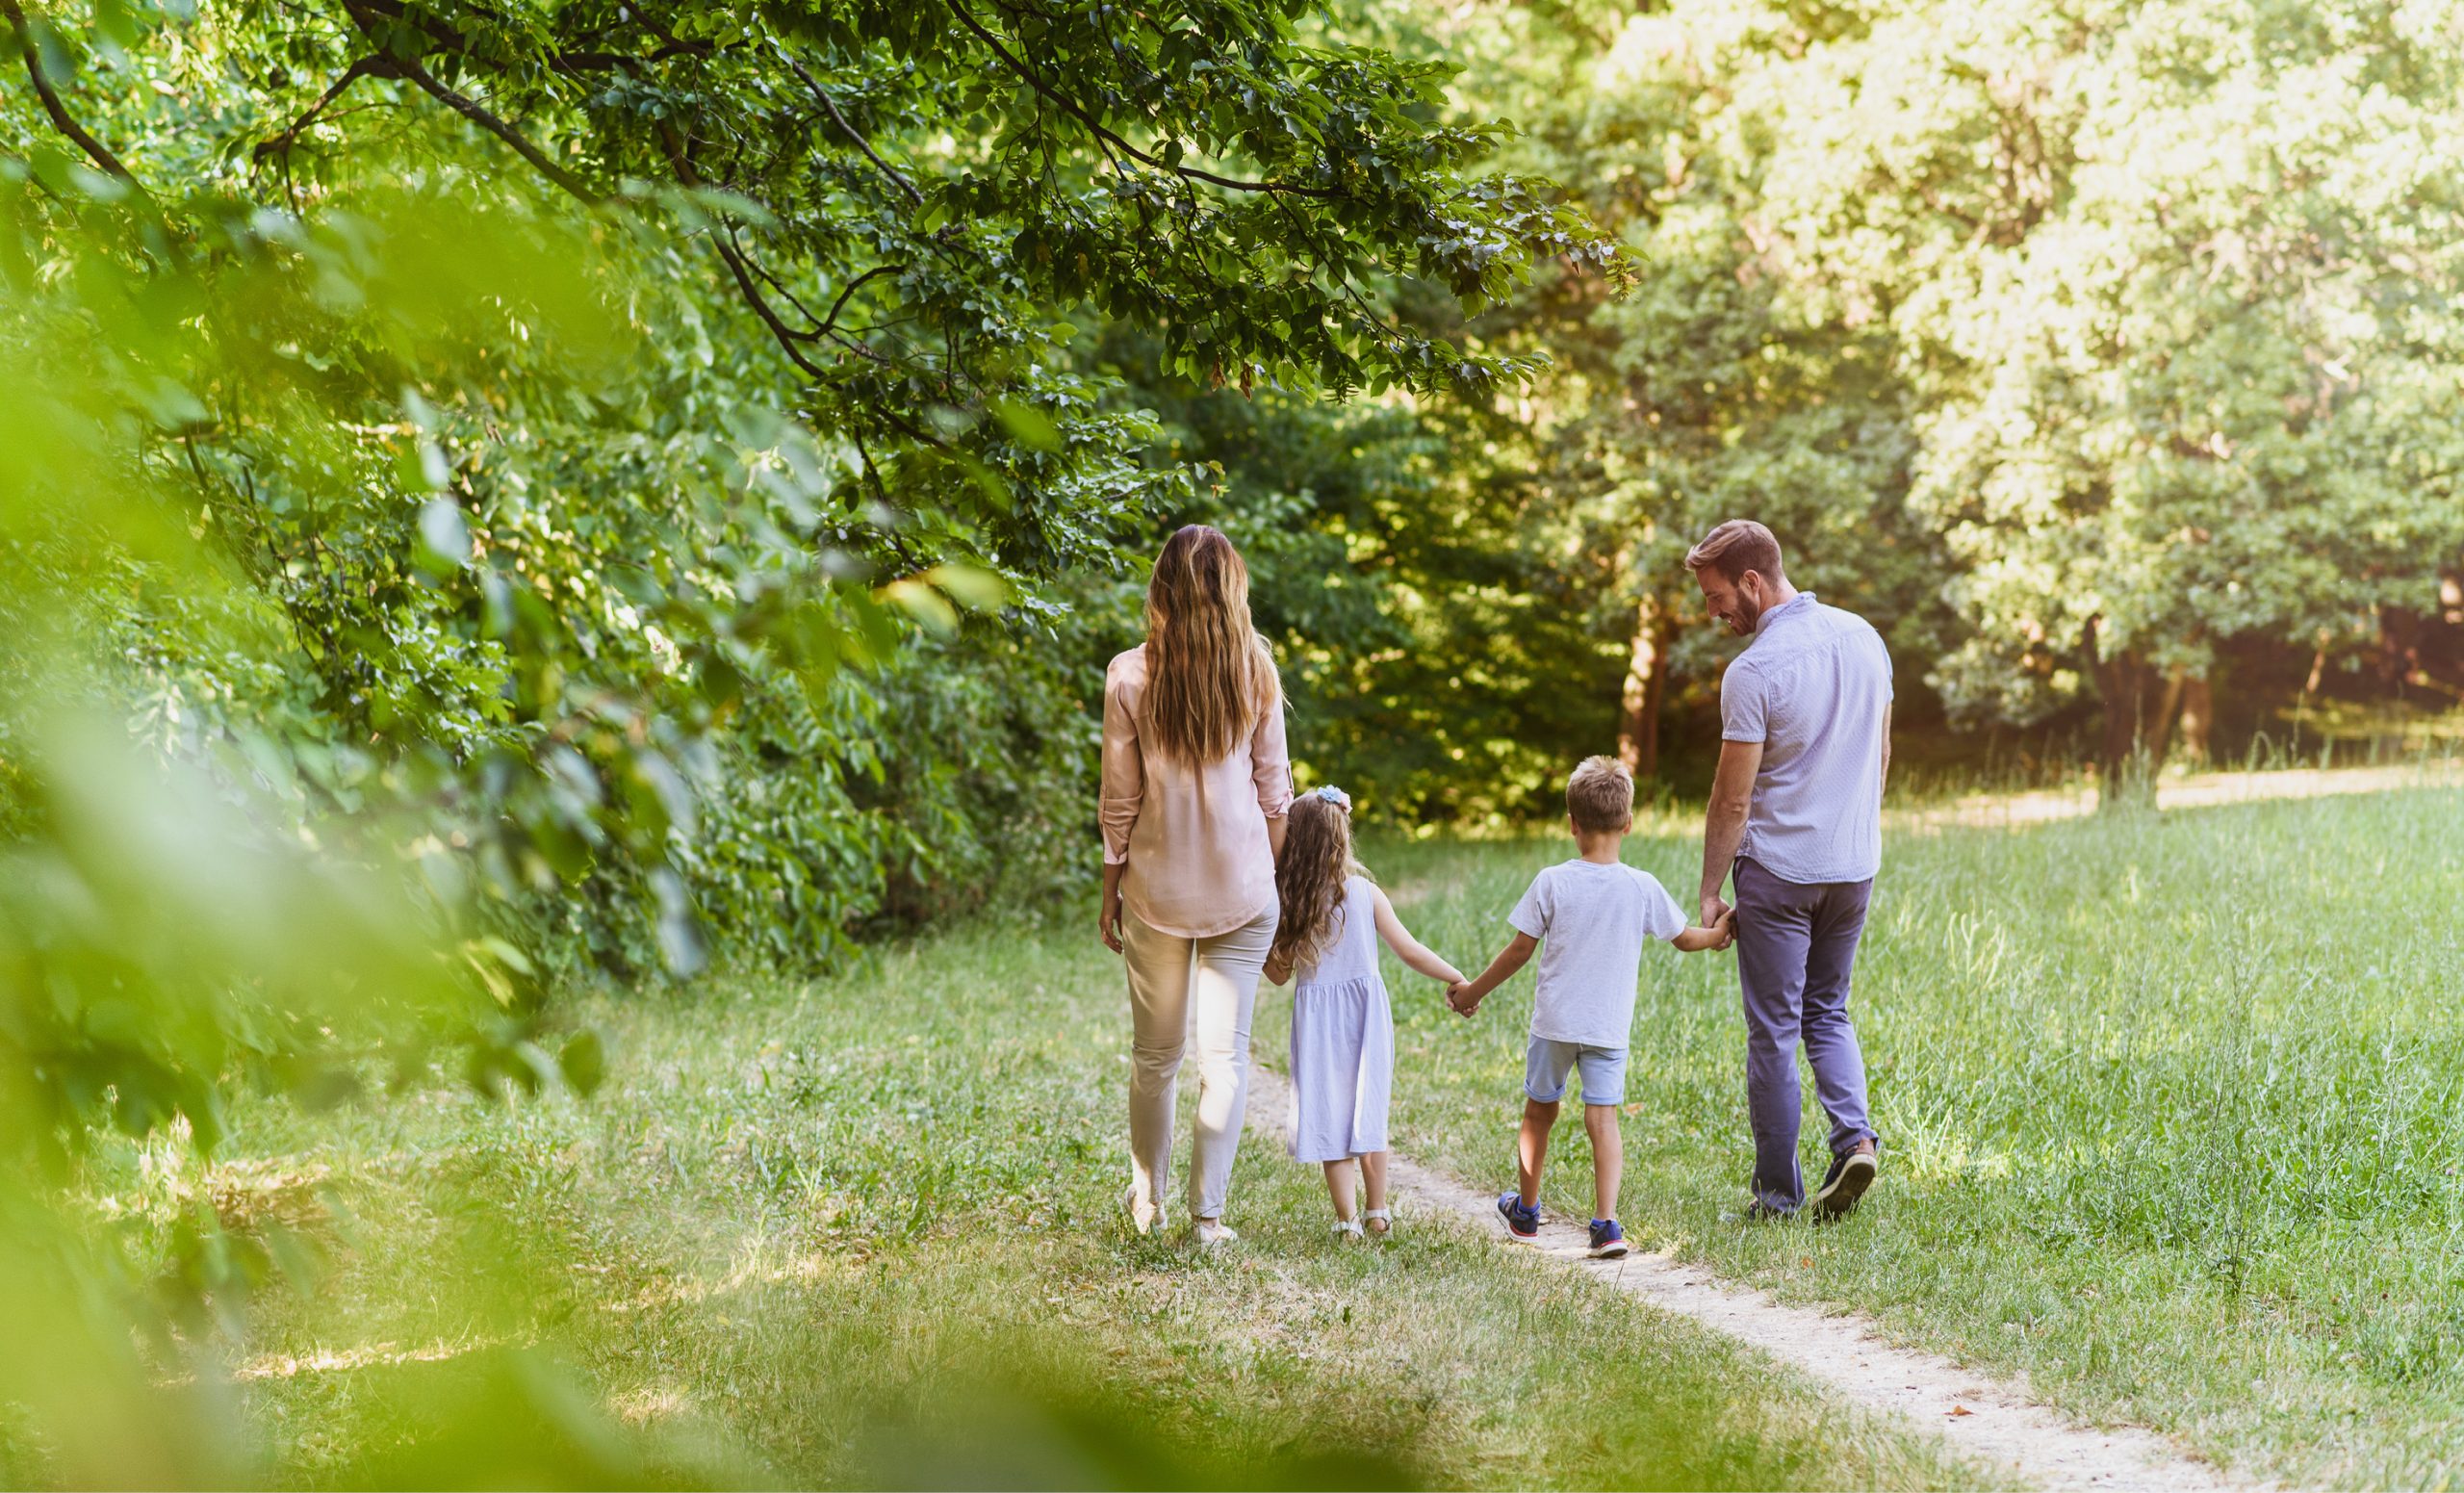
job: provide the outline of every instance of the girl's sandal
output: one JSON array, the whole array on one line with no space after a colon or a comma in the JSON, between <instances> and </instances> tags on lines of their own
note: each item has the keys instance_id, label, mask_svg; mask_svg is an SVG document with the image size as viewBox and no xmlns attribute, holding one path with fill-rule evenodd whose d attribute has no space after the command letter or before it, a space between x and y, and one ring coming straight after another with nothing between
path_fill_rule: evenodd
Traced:
<instances>
[{"instance_id":1,"label":"girl's sandal","mask_svg":"<svg viewBox=\"0 0 2464 1493\"><path fill-rule=\"evenodd\" d=\"M1360 1240L1364 1238L1363 1224L1359 1222L1339 1220L1331 1225L1331 1233L1337 1243Z\"/></svg>"},{"instance_id":2,"label":"girl's sandal","mask_svg":"<svg viewBox=\"0 0 2464 1493\"><path fill-rule=\"evenodd\" d=\"M1361 1216L1371 1234L1383 1239L1392 1232L1392 1216L1390 1208L1366 1209Z\"/></svg>"}]
</instances>

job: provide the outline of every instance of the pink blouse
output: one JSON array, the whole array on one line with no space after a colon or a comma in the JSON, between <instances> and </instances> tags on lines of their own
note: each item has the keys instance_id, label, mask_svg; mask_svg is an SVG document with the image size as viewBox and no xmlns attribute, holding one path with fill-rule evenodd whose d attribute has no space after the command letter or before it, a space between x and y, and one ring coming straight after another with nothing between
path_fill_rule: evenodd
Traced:
<instances>
[{"instance_id":1,"label":"pink blouse","mask_svg":"<svg viewBox=\"0 0 2464 1493\"><path fill-rule=\"evenodd\" d=\"M1143 645L1115 656L1108 668L1102 737L1100 815L1106 864L1126 863L1121 889L1126 910L1158 932L1188 938L1208 938L1242 927L1277 904L1268 821L1285 817L1293 798L1282 699L1262 700L1253 734L1221 759L1200 768L1144 751L1139 734L1141 705L1147 675Z\"/></svg>"}]
</instances>

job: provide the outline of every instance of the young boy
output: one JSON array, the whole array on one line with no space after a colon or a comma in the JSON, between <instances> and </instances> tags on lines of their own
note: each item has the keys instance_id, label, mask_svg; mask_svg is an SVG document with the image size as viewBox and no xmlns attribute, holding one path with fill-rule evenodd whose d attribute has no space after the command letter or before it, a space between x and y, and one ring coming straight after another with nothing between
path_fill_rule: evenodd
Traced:
<instances>
[{"instance_id":1,"label":"young boy","mask_svg":"<svg viewBox=\"0 0 2464 1493\"><path fill-rule=\"evenodd\" d=\"M1642 948L1646 937L1666 939L1681 953L1727 947L1731 940L1732 912L1709 928L1688 926L1677 903L1653 876L1620 862L1621 841L1630 830L1634 782L1623 763L1596 755L1577 767L1566 786L1569 824L1580 855L1541 871L1508 917L1516 936L1476 979L1449 988L1449 1005L1468 1017L1493 990L1519 971L1538 947L1541 957L1527 1061L1526 1105L1519 1137L1519 1191L1501 1196L1497 1207L1517 1239L1537 1237L1542 1165L1571 1070L1577 1070L1595 1164L1595 1213L1589 1230L1591 1256L1615 1259L1629 1251L1616 1213L1623 1160L1619 1116Z\"/></svg>"}]
</instances>

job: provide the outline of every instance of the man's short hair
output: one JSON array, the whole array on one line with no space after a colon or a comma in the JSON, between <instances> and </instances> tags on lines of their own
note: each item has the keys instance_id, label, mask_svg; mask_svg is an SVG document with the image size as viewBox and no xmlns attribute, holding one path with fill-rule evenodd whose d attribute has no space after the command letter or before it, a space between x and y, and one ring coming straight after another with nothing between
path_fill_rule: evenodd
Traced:
<instances>
[{"instance_id":1,"label":"man's short hair","mask_svg":"<svg viewBox=\"0 0 2464 1493\"><path fill-rule=\"evenodd\" d=\"M1631 828L1634 783L1630 771L1619 759L1595 755L1583 760L1571 775L1566 787L1567 810L1577 828L1584 833L1600 833Z\"/></svg>"},{"instance_id":2,"label":"man's short hair","mask_svg":"<svg viewBox=\"0 0 2464 1493\"><path fill-rule=\"evenodd\" d=\"M1767 582L1784 579L1782 553L1776 537L1768 528L1753 520L1733 519L1719 524L1687 553L1684 563L1690 573L1708 567L1733 584L1749 570L1762 576Z\"/></svg>"}]
</instances>

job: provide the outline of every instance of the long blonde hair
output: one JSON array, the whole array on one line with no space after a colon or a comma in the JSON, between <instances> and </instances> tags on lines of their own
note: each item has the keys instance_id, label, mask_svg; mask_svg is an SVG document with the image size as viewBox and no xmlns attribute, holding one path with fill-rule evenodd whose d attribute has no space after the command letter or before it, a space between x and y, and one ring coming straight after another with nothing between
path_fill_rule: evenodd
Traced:
<instances>
[{"instance_id":1,"label":"long blonde hair","mask_svg":"<svg viewBox=\"0 0 2464 1493\"><path fill-rule=\"evenodd\" d=\"M1275 863L1275 879L1281 913L1270 955L1295 969L1315 963L1335 932L1335 917L1346 902L1345 883L1349 876L1366 874L1353 857L1349 809L1314 791L1295 797L1289 811L1284 847Z\"/></svg>"},{"instance_id":2,"label":"long blonde hair","mask_svg":"<svg viewBox=\"0 0 2464 1493\"><path fill-rule=\"evenodd\" d=\"M1146 680L1142 708L1142 737L1164 757L1196 767L1223 759L1257 724L1260 712L1278 699L1279 685L1270 657L1254 631L1248 602L1248 573L1232 541L1213 527L1191 524L1174 532L1158 556L1146 594Z\"/></svg>"}]
</instances>

